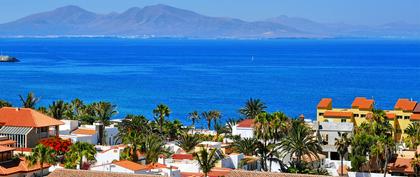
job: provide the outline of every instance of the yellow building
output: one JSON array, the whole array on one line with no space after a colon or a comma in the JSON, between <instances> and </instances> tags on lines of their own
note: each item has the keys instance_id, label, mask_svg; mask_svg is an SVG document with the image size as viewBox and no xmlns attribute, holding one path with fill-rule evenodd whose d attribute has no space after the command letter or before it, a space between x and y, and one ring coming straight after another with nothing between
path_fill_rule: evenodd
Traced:
<instances>
[{"instance_id":1,"label":"yellow building","mask_svg":"<svg viewBox=\"0 0 420 177\"><path fill-rule=\"evenodd\" d=\"M372 111L375 103L373 99L367 99L363 97L356 97L352 103L350 108L334 108L332 105L332 98L323 98L317 106L317 121L322 122L352 122L356 126L360 125L372 116ZM387 118L394 127L395 133L395 139L398 141L407 136L404 131L412 122L419 121L420 123L420 104L417 104L417 102L406 99L399 99L396 103L393 110L385 110Z\"/></svg>"}]
</instances>

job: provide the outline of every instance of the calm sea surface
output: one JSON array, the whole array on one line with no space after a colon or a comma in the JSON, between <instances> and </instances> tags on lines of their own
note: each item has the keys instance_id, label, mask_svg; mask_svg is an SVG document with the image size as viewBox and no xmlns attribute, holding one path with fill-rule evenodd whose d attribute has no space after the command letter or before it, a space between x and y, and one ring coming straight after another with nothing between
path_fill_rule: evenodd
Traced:
<instances>
[{"instance_id":1,"label":"calm sea surface","mask_svg":"<svg viewBox=\"0 0 420 177\"><path fill-rule=\"evenodd\" d=\"M32 91L42 98L39 105L47 105L58 99L68 100L77 97L88 102L103 100L111 101L117 105L119 113L116 117L124 117L127 113L142 114L151 117L151 111L158 103L168 104L173 113L171 119L178 118L186 122L186 114L193 110L203 111L213 109L221 110L224 119L239 117L238 110L248 98L261 98L268 106L270 111L282 111L290 116L295 117L302 113L308 118L314 118L318 101L324 97L333 97L333 105L337 107L349 107L355 96L374 97L378 108L391 109L399 97L413 98L420 101L420 41L400 40L247 40L178 40L174 39L160 40L122 39L76 39L0 39L0 49L6 54L15 56L23 62L17 63L0 63L0 99L4 99L20 106L18 95Z\"/></svg>"}]
</instances>

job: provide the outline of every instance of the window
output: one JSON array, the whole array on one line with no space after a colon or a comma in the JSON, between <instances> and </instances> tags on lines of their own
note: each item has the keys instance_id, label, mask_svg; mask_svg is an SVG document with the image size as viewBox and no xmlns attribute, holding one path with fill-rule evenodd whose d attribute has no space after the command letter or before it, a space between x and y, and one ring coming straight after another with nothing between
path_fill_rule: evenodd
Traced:
<instances>
[{"instance_id":1,"label":"window","mask_svg":"<svg viewBox=\"0 0 420 177\"><path fill-rule=\"evenodd\" d=\"M359 117L359 114L354 114L354 117Z\"/></svg>"},{"instance_id":2,"label":"window","mask_svg":"<svg viewBox=\"0 0 420 177\"><path fill-rule=\"evenodd\" d=\"M410 116L404 116L404 119L410 119Z\"/></svg>"},{"instance_id":3,"label":"window","mask_svg":"<svg viewBox=\"0 0 420 177\"><path fill-rule=\"evenodd\" d=\"M366 114L361 114L361 117L364 118L366 117Z\"/></svg>"},{"instance_id":4,"label":"window","mask_svg":"<svg viewBox=\"0 0 420 177\"><path fill-rule=\"evenodd\" d=\"M347 122L347 120L345 119L341 119L341 122Z\"/></svg>"},{"instance_id":5,"label":"window","mask_svg":"<svg viewBox=\"0 0 420 177\"><path fill-rule=\"evenodd\" d=\"M323 116L325 114L323 113L319 113L319 116Z\"/></svg>"},{"instance_id":6,"label":"window","mask_svg":"<svg viewBox=\"0 0 420 177\"><path fill-rule=\"evenodd\" d=\"M402 119L403 117L404 116L397 115L397 119Z\"/></svg>"}]
</instances>

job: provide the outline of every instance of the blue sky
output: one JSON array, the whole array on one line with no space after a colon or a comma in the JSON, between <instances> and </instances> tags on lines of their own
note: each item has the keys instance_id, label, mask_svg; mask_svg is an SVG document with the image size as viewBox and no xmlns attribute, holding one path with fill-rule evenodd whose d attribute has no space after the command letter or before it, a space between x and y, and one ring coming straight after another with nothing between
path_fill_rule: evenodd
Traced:
<instances>
[{"instance_id":1,"label":"blue sky","mask_svg":"<svg viewBox=\"0 0 420 177\"><path fill-rule=\"evenodd\" d=\"M119 12L123 11L130 7L136 6L141 7L160 3L191 10L205 15L214 16L220 16L240 18L246 20L258 20L283 15L308 18L320 22L340 22L352 24L380 24L389 22L402 21L420 24L420 0L0 0L0 23L8 22L33 13L50 10L59 7L67 5L76 5L91 11L102 13Z\"/></svg>"}]
</instances>

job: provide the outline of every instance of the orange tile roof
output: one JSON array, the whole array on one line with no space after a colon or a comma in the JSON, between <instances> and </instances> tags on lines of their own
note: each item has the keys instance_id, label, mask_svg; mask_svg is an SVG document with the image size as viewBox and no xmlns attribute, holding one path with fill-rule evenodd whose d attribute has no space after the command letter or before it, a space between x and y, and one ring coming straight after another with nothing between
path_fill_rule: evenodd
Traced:
<instances>
[{"instance_id":1,"label":"orange tile roof","mask_svg":"<svg viewBox=\"0 0 420 177\"><path fill-rule=\"evenodd\" d=\"M151 170L154 169L160 169L165 168L170 169L169 167L163 164L159 163L155 163L147 165L147 169ZM178 167L171 166L173 167L170 168L174 169L178 169Z\"/></svg>"},{"instance_id":2,"label":"orange tile roof","mask_svg":"<svg viewBox=\"0 0 420 177\"><path fill-rule=\"evenodd\" d=\"M416 121L420 121L420 114L413 114L410 116L410 120Z\"/></svg>"},{"instance_id":3,"label":"orange tile roof","mask_svg":"<svg viewBox=\"0 0 420 177\"><path fill-rule=\"evenodd\" d=\"M232 171L231 169L221 168L214 168L208 173L208 177L215 177L228 176L231 171ZM181 177L204 177L204 173L198 172L200 173L188 172L181 172Z\"/></svg>"},{"instance_id":4,"label":"orange tile roof","mask_svg":"<svg viewBox=\"0 0 420 177\"><path fill-rule=\"evenodd\" d=\"M26 108L18 108L4 107L0 109L0 122L5 124L3 125L7 126L26 127L44 127L51 126L61 125L65 124L63 122L50 117L32 109Z\"/></svg>"},{"instance_id":5,"label":"orange tile roof","mask_svg":"<svg viewBox=\"0 0 420 177\"><path fill-rule=\"evenodd\" d=\"M387 120L388 119L395 119L396 115L395 113L386 113Z\"/></svg>"},{"instance_id":6,"label":"orange tile roof","mask_svg":"<svg viewBox=\"0 0 420 177\"><path fill-rule=\"evenodd\" d=\"M2 146L7 145L15 145L16 141L8 139L6 140L0 141L0 146L1 146L4 145Z\"/></svg>"},{"instance_id":7,"label":"orange tile roof","mask_svg":"<svg viewBox=\"0 0 420 177\"><path fill-rule=\"evenodd\" d=\"M354 115L353 114L352 112L342 111L325 111L324 113L324 117L335 118L350 118Z\"/></svg>"},{"instance_id":8,"label":"orange tile roof","mask_svg":"<svg viewBox=\"0 0 420 177\"><path fill-rule=\"evenodd\" d=\"M369 110L373 108L374 100L372 99L367 99L364 97L356 97L353 102L352 104L352 108L356 108L364 110Z\"/></svg>"},{"instance_id":9,"label":"orange tile roof","mask_svg":"<svg viewBox=\"0 0 420 177\"><path fill-rule=\"evenodd\" d=\"M227 177L265 177L325 177L327 176L320 175L302 174L294 173L290 173L272 172L268 172L254 171L238 170L234 170L229 173L230 174L224 175Z\"/></svg>"},{"instance_id":10,"label":"orange tile roof","mask_svg":"<svg viewBox=\"0 0 420 177\"><path fill-rule=\"evenodd\" d=\"M412 159L397 158L392 160L391 161L388 165L388 170L391 172L404 173L409 174L413 174L414 172L414 170L411 164Z\"/></svg>"},{"instance_id":11,"label":"orange tile roof","mask_svg":"<svg viewBox=\"0 0 420 177\"><path fill-rule=\"evenodd\" d=\"M22 173L25 173L39 170L41 166L40 166L39 162L38 164L35 164L30 167L29 168L28 163L26 159L24 158L21 158L13 160L6 162L0 163L0 175L8 176L10 175ZM50 165L46 164L44 164L43 167L46 168L50 167Z\"/></svg>"},{"instance_id":12,"label":"orange tile roof","mask_svg":"<svg viewBox=\"0 0 420 177\"><path fill-rule=\"evenodd\" d=\"M254 119L245 119L241 121L237 124L237 127L250 128L252 128L254 125Z\"/></svg>"},{"instance_id":13,"label":"orange tile roof","mask_svg":"<svg viewBox=\"0 0 420 177\"><path fill-rule=\"evenodd\" d=\"M416 101L411 101L408 99L398 99L398 100L394 107L395 110L412 111L413 111L417 103Z\"/></svg>"},{"instance_id":14,"label":"orange tile roof","mask_svg":"<svg viewBox=\"0 0 420 177\"><path fill-rule=\"evenodd\" d=\"M330 98L324 98L318 103L317 108L320 109L327 109L331 108L332 104L332 99Z\"/></svg>"},{"instance_id":15,"label":"orange tile roof","mask_svg":"<svg viewBox=\"0 0 420 177\"><path fill-rule=\"evenodd\" d=\"M11 151L15 150L15 148L4 146L0 146L0 152L4 152Z\"/></svg>"},{"instance_id":16,"label":"orange tile roof","mask_svg":"<svg viewBox=\"0 0 420 177\"><path fill-rule=\"evenodd\" d=\"M127 160L120 160L122 161L111 162L114 164L130 170L135 171L148 170L148 167L145 165L140 164Z\"/></svg>"},{"instance_id":17,"label":"orange tile roof","mask_svg":"<svg viewBox=\"0 0 420 177\"><path fill-rule=\"evenodd\" d=\"M192 154L173 154L172 157L172 159L178 160L182 160L186 159L188 160L192 160L194 159Z\"/></svg>"},{"instance_id":18,"label":"orange tile roof","mask_svg":"<svg viewBox=\"0 0 420 177\"><path fill-rule=\"evenodd\" d=\"M75 130L71 133L73 134L86 135L94 135L96 134L96 130L86 129L79 128Z\"/></svg>"},{"instance_id":19,"label":"orange tile roof","mask_svg":"<svg viewBox=\"0 0 420 177\"><path fill-rule=\"evenodd\" d=\"M84 170L80 170L62 169L56 169L47 176L50 177L162 177L161 175L143 174L133 174L126 173L106 172L96 171Z\"/></svg>"}]
</instances>

